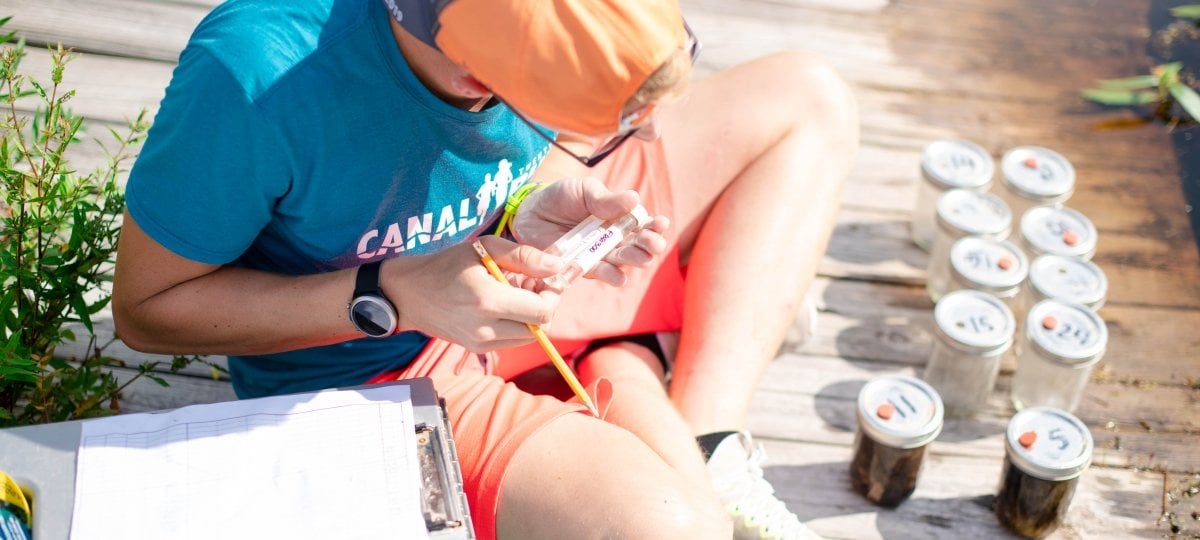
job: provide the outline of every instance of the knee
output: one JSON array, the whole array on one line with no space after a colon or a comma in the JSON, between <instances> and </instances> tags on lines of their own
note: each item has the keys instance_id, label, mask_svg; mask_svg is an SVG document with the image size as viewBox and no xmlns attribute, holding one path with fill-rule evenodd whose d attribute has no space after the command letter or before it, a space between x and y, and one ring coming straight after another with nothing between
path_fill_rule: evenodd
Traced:
<instances>
[{"instance_id":1,"label":"knee","mask_svg":"<svg viewBox=\"0 0 1200 540\"><path fill-rule=\"evenodd\" d=\"M781 94L778 99L782 110L790 113L793 129L818 129L830 142L853 146L857 145L859 120L857 102L852 88L830 64L813 55L797 51L787 51L768 56L762 60L778 82L775 91Z\"/></svg>"},{"instance_id":2,"label":"knee","mask_svg":"<svg viewBox=\"0 0 1200 540\"><path fill-rule=\"evenodd\" d=\"M732 523L726 512L714 501L692 494L664 490L654 493L647 493L626 515L637 515L637 518L628 520L620 533L620 537L631 538L676 539L727 539L732 537Z\"/></svg>"}]
</instances>

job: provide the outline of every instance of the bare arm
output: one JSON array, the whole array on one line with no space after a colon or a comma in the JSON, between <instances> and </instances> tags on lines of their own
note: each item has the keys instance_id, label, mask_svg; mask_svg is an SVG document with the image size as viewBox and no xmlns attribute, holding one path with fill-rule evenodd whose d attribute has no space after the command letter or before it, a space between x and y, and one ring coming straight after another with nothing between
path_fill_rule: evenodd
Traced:
<instances>
[{"instance_id":1,"label":"bare arm","mask_svg":"<svg viewBox=\"0 0 1200 540\"><path fill-rule=\"evenodd\" d=\"M113 313L118 335L132 348L146 352L243 355L272 353L344 341L362 336L347 318L347 307L353 293L356 269L302 276L288 276L241 268L200 263L176 255L152 239L126 214L118 251L113 297ZM532 341L524 322L547 323L558 301L555 295L538 294L497 283L480 264L470 245L459 245L435 255L399 257L386 261L380 273L384 292L398 308L401 330L417 330L481 351L517 345ZM502 268L542 278L562 269L556 260L544 259L540 251L488 236L486 245Z\"/></svg>"},{"instance_id":2,"label":"bare arm","mask_svg":"<svg viewBox=\"0 0 1200 540\"><path fill-rule=\"evenodd\" d=\"M133 349L157 353L232 354L263 354L343 341L359 335L347 317L346 307L354 287L354 269L315 275L294 277L247 269L199 263L174 254L147 235L127 212L119 244L113 295L113 313L118 336Z\"/></svg>"}]
</instances>

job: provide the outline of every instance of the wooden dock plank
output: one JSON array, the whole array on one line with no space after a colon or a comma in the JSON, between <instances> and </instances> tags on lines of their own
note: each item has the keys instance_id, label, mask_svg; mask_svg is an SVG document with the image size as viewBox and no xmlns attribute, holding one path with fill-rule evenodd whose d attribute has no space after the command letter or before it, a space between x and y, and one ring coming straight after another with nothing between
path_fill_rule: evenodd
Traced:
<instances>
[{"instance_id":1,"label":"wooden dock plank","mask_svg":"<svg viewBox=\"0 0 1200 540\"><path fill-rule=\"evenodd\" d=\"M915 498L896 511L879 511L845 487L845 473L853 431L853 398L865 380L886 373L918 374L931 345L931 306L923 290L927 255L908 242L908 224L919 176L920 148L933 139L962 136L982 144L995 158L1019 143L1054 147L1073 161L1079 174L1079 188L1068 204L1093 218L1102 233L1096 259L1110 279L1109 304L1100 312L1109 324L1111 346L1078 412L1096 437L1095 466L1087 472L1066 526L1055 538L1157 536L1170 530L1170 523L1158 521L1165 486L1183 535L1196 530L1197 497L1186 497L1200 470L1200 422L1193 413L1200 398L1200 259L1187 224L1169 140L1161 126L1143 125L1114 131L1108 125L1131 116L1081 102L1076 92L1098 78L1132 75L1147 69L1145 18L1148 3L1117 0L955 0L683 0L686 16L706 44L698 71L703 74L771 51L800 48L830 61L853 85L862 109L863 141L813 293L822 307L817 335L808 343L789 342L757 392L749 426L771 451L767 474L788 504L818 531L832 538L920 537L925 538L1003 537L987 506L998 476L1004 426L1011 411L1005 397L1011 372L1004 372L984 414L974 420L951 420L937 442ZM0 10L17 14L9 27L23 31L34 43L60 41L88 52L66 70L80 94L71 104L99 132L144 108L156 108L175 60L193 26L220 0L97 0L84 5L66 0L0 0ZM227 380L212 381L207 367L193 366L180 375L167 375L171 388L139 380L122 397L127 411L151 410L233 398ZM77 167L102 159L98 149L82 149L74 157ZM32 50L26 66L45 71L47 53ZM154 359L116 346L111 352L129 360Z\"/></svg>"},{"instance_id":2,"label":"wooden dock plank","mask_svg":"<svg viewBox=\"0 0 1200 540\"><path fill-rule=\"evenodd\" d=\"M211 8L202 4L163 2L140 0L97 0L86 2L67 0L4 0L3 10L15 16L5 29L18 31L31 44L37 45L58 43L82 51L149 59L174 63L195 26Z\"/></svg>"},{"instance_id":3,"label":"wooden dock plank","mask_svg":"<svg viewBox=\"0 0 1200 540\"><path fill-rule=\"evenodd\" d=\"M754 398L748 428L758 436L819 444L850 445L856 427L854 403L859 391L868 380L881 375L904 375L920 377L922 367L806 354L784 353L771 365ZM1147 431L1136 417L1123 409L1097 406L1091 398L1104 384L1092 383L1084 403L1076 413L1089 426L1096 443L1094 463L1108 467L1159 467L1174 471L1200 471L1200 457L1194 450L1200 443L1200 432L1175 424L1169 430ZM1003 455L1003 432L1013 412L1007 394L1010 376L1005 373L990 394L986 411L971 419L950 419L935 444L935 451L950 455L998 458ZM1139 394L1145 399L1152 394Z\"/></svg>"},{"instance_id":4,"label":"wooden dock plank","mask_svg":"<svg viewBox=\"0 0 1200 540\"><path fill-rule=\"evenodd\" d=\"M796 352L923 365L933 344L932 304L924 288L845 279L833 280L818 278L810 293L827 312L821 314L816 336ZM1099 311L1110 332L1108 347L1096 374L1097 378L1128 382L1160 383L1178 386L1193 385L1200 377L1200 337L1193 333L1180 333L1179 328L1200 328L1200 310L1163 308L1109 304Z\"/></svg>"},{"instance_id":5,"label":"wooden dock plank","mask_svg":"<svg viewBox=\"0 0 1200 540\"><path fill-rule=\"evenodd\" d=\"M776 487L778 496L817 533L831 539L919 538L923 539L1016 538L1002 527L991 510L991 502L998 486L1002 464L1001 459L986 459L928 453L914 495L895 510L880 510L849 488L848 464L853 452L849 446L766 440L764 445L770 458L765 467L765 475ZM1160 512L1162 479L1158 473L1092 467L1082 475L1063 526L1048 538L1148 537L1158 534L1153 524Z\"/></svg>"}]
</instances>

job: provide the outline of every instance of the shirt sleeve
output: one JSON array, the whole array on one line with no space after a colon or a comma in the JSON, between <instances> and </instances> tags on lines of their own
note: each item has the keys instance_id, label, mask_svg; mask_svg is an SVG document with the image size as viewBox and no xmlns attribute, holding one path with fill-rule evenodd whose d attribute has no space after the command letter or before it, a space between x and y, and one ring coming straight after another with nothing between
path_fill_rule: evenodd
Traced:
<instances>
[{"instance_id":1,"label":"shirt sleeve","mask_svg":"<svg viewBox=\"0 0 1200 540\"><path fill-rule=\"evenodd\" d=\"M290 166L278 131L223 64L199 47L184 50L143 148L130 174L126 192L128 213L151 238L181 257L209 264L226 264L238 258L254 241L269 221L277 200L285 194L290 184Z\"/></svg>"}]
</instances>

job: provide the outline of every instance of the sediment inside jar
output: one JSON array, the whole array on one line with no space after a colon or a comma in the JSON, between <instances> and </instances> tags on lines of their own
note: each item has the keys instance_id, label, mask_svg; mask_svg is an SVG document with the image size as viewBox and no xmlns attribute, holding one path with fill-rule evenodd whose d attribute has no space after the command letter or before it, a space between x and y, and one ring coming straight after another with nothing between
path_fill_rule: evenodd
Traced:
<instances>
[{"instance_id":1,"label":"sediment inside jar","mask_svg":"<svg viewBox=\"0 0 1200 540\"><path fill-rule=\"evenodd\" d=\"M1041 479L1028 474L1012 464L1010 460L1006 458L1003 465L1002 482L994 504L994 510L1001 523L1016 533L1029 538L1041 538L1053 532L1063 522L1079 478L1055 481Z\"/></svg>"},{"instance_id":2,"label":"sediment inside jar","mask_svg":"<svg viewBox=\"0 0 1200 540\"><path fill-rule=\"evenodd\" d=\"M879 443L861 432L856 435L855 453L851 463L850 474L852 487L873 503L886 507L896 507L914 492L926 446L908 449L899 449Z\"/></svg>"}]
</instances>

